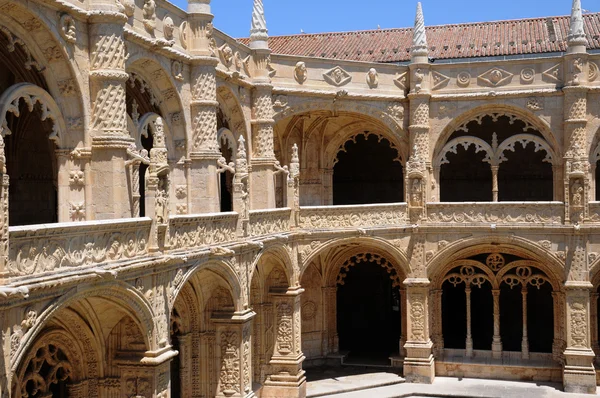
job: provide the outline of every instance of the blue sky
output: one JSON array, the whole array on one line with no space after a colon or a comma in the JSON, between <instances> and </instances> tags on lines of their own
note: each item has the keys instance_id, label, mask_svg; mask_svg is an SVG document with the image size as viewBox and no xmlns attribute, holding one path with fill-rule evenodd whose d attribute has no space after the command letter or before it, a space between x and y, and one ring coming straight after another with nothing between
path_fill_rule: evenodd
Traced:
<instances>
[{"instance_id":1,"label":"blue sky","mask_svg":"<svg viewBox=\"0 0 600 398\"><path fill-rule=\"evenodd\" d=\"M363 1L349 0L263 0L270 35L298 34L302 30L307 33L315 33L319 32L376 29L378 25L382 28L391 28L412 26L416 7L416 0L369 0ZM570 14L572 0L504 0L500 1L482 0L422 0L426 25L436 25L452 23L486 21L562 15ZM248 37L253 0L212 0L211 4L217 28L234 37ZM600 11L600 0L582 0L582 8L594 12ZM187 0L170 0L183 9L187 9Z\"/></svg>"}]
</instances>

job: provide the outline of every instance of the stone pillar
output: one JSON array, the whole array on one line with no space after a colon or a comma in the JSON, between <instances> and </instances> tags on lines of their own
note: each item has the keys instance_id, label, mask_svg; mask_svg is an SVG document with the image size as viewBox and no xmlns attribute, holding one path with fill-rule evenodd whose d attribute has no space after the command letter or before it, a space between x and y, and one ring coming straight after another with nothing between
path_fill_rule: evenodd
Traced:
<instances>
[{"instance_id":1,"label":"stone pillar","mask_svg":"<svg viewBox=\"0 0 600 398\"><path fill-rule=\"evenodd\" d=\"M129 217L131 213L125 164L127 157L127 149L134 139L128 135L127 124L125 83L128 78L125 68L125 59L124 26L128 18L118 11L116 2L108 2L94 5L104 12L93 13L89 19L90 61L90 94L92 105L90 121L90 129L92 140L92 159L91 181L93 193L93 212L96 219L111 219Z\"/></svg>"},{"instance_id":2,"label":"stone pillar","mask_svg":"<svg viewBox=\"0 0 600 398\"><path fill-rule=\"evenodd\" d=\"M567 308L566 309L566 317L567 347L564 353L565 363L563 370L563 384L566 392L585 393L595 394L596 390L596 373L593 363L595 355L591 348L590 329L590 290L594 287L588 282L581 282L569 281L565 283Z\"/></svg>"},{"instance_id":3,"label":"stone pillar","mask_svg":"<svg viewBox=\"0 0 600 398\"><path fill-rule=\"evenodd\" d=\"M188 144L190 161L188 185L191 185L189 213L199 213L218 212L220 208L218 185L217 161L221 157L217 137L217 114L218 106L216 91L216 67L219 61L213 56L216 50L213 37L213 18L210 7L210 0L190 0L188 4L188 48L193 57L192 65L191 96L191 114L192 126Z\"/></svg>"},{"instance_id":4,"label":"stone pillar","mask_svg":"<svg viewBox=\"0 0 600 398\"><path fill-rule=\"evenodd\" d=\"M0 175L0 282L7 280L9 273L8 267L9 243L9 176L6 172L6 170L3 166L4 169ZM0 157L3 158L3 149Z\"/></svg>"},{"instance_id":5,"label":"stone pillar","mask_svg":"<svg viewBox=\"0 0 600 398\"><path fill-rule=\"evenodd\" d=\"M192 377L193 371L192 366L194 358L192 354L193 350L193 337L191 333L188 334L177 336L179 353L179 372L180 380L172 380L172 385L179 382L181 395L184 397L194 397L192 386Z\"/></svg>"},{"instance_id":6,"label":"stone pillar","mask_svg":"<svg viewBox=\"0 0 600 398\"><path fill-rule=\"evenodd\" d=\"M502 344L500 330L500 291L501 290L497 289L492 290L493 300L493 329L492 352L492 357L499 360L502 356Z\"/></svg>"},{"instance_id":7,"label":"stone pillar","mask_svg":"<svg viewBox=\"0 0 600 398\"><path fill-rule=\"evenodd\" d=\"M564 322L565 318L565 296L563 292L552 291L554 315L554 337L552 351L553 360L564 365L563 351L566 349L565 332Z\"/></svg>"},{"instance_id":8,"label":"stone pillar","mask_svg":"<svg viewBox=\"0 0 600 398\"><path fill-rule=\"evenodd\" d=\"M169 398L171 395L171 382L170 371L171 361L178 353L169 347L160 350L146 352L145 357L139 361L130 363L124 360L119 366L121 397L135 397L139 396L155 398Z\"/></svg>"},{"instance_id":9,"label":"stone pillar","mask_svg":"<svg viewBox=\"0 0 600 398\"><path fill-rule=\"evenodd\" d=\"M272 93L272 87L270 83L264 82L256 83L253 91L252 122L253 148L251 180L252 182L251 203L252 209L262 209L275 208L276 204L274 175L275 171L275 164L273 128L274 125L272 101L271 97ZM266 65L266 59L262 62Z\"/></svg>"},{"instance_id":10,"label":"stone pillar","mask_svg":"<svg viewBox=\"0 0 600 398\"><path fill-rule=\"evenodd\" d=\"M225 319L219 318L212 319L216 326L216 340L217 358L219 377L216 397L238 398L253 397L252 382L252 343L251 339L252 323L252 319L255 314L251 311L247 311L242 313L236 313L230 318Z\"/></svg>"},{"instance_id":11,"label":"stone pillar","mask_svg":"<svg viewBox=\"0 0 600 398\"><path fill-rule=\"evenodd\" d=\"M528 334L527 307L528 309L527 302L527 296L528 292L527 288L527 284L524 282L522 286L522 342L521 346L522 350L522 359L529 359L529 351Z\"/></svg>"},{"instance_id":12,"label":"stone pillar","mask_svg":"<svg viewBox=\"0 0 600 398\"><path fill-rule=\"evenodd\" d=\"M337 286L328 286L322 288L323 318L323 325L325 334L325 338L323 350L323 355L326 355L338 352L339 346L339 339L337 331L337 323L336 319L337 315Z\"/></svg>"},{"instance_id":13,"label":"stone pillar","mask_svg":"<svg viewBox=\"0 0 600 398\"><path fill-rule=\"evenodd\" d=\"M235 165L235 174L233 180L233 210L239 214L238 221L238 234L240 237L247 236L247 227L249 220L249 210L248 173L248 167L246 147L245 141L242 134L240 135L237 149Z\"/></svg>"},{"instance_id":14,"label":"stone pillar","mask_svg":"<svg viewBox=\"0 0 600 398\"><path fill-rule=\"evenodd\" d=\"M406 353L406 357L404 361L404 377L408 382L421 383L432 383L435 377L434 358L432 353L433 343L430 338L429 329L429 280L425 278L410 278L403 281L407 289L407 302L406 302L408 314L407 325L407 341L405 345Z\"/></svg>"},{"instance_id":15,"label":"stone pillar","mask_svg":"<svg viewBox=\"0 0 600 398\"><path fill-rule=\"evenodd\" d=\"M273 297L276 318L275 331L276 331L274 352L270 361L271 369L277 372L267 376L261 394L262 398L284 398L288 397L301 398L306 397L306 381L305 372L302 368L302 363L305 358L301 349L301 293L305 290L299 287L295 287L282 294L270 293Z\"/></svg>"},{"instance_id":16,"label":"stone pillar","mask_svg":"<svg viewBox=\"0 0 600 398\"><path fill-rule=\"evenodd\" d=\"M430 290L430 307L433 310L430 312L431 332L431 338L434 345L433 351L436 358L443 354L444 343L442 329L442 301L443 289ZM406 313L402 316L406 318Z\"/></svg>"},{"instance_id":17,"label":"stone pillar","mask_svg":"<svg viewBox=\"0 0 600 398\"><path fill-rule=\"evenodd\" d=\"M470 282L468 282L465 290L466 300L466 345L465 356L468 358L473 356L473 342L471 330L471 289Z\"/></svg>"},{"instance_id":18,"label":"stone pillar","mask_svg":"<svg viewBox=\"0 0 600 398\"><path fill-rule=\"evenodd\" d=\"M600 345L598 339L598 301L599 293L595 292L591 294L590 300L590 323L591 343L591 347L595 354L597 359L600 355Z\"/></svg>"}]
</instances>

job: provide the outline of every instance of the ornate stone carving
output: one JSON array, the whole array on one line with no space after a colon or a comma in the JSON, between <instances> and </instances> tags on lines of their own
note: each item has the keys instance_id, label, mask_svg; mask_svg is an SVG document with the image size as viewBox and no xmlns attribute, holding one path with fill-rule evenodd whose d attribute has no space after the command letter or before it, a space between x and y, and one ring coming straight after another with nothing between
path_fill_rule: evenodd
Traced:
<instances>
[{"instance_id":1,"label":"ornate stone carving","mask_svg":"<svg viewBox=\"0 0 600 398\"><path fill-rule=\"evenodd\" d=\"M176 61L172 61L171 68L172 75L174 79L178 81L182 81L184 80L183 73L183 65L180 61L174 60Z\"/></svg>"},{"instance_id":2,"label":"ornate stone carving","mask_svg":"<svg viewBox=\"0 0 600 398\"><path fill-rule=\"evenodd\" d=\"M502 85L509 84L513 76L513 74L500 68L495 67L478 76L478 82L485 86L497 87Z\"/></svg>"},{"instance_id":3,"label":"ornate stone carving","mask_svg":"<svg viewBox=\"0 0 600 398\"><path fill-rule=\"evenodd\" d=\"M87 225L52 226L34 233L30 231L11 232L11 243L9 255L11 271L16 275L29 275L57 270L61 268L97 264L142 256L146 253L146 244L149 233L149 224L132 221L116 221L112 223L102 223Z\"/></svg>"},{"instance_id":4,"label":"ornate stone carving","mask_svg":"<svg viewBox=\"0 0 600 398\"><path fill-rule=\"evenodd\" d=\"M300 226L303 228L363 228L390 225L400 225L408 223L406 209L406 205L370 205L368 206L362 206L337 208L320 207L306 208L302 208L300 214Z\"/></svg>"},{"instance_id":5,"label":"ornate stone carving","mask_svg":"<svg viewBox=\"0 0 600 398\"><path fill-rule=\"evenodd\" d=\"M367 85L372 89L377 88L379 83L379 79L377 70L374 68L369 68L371 69L367 72L366 79Z\"/></svg>"},{"instance_id":6,"label":"ornate stone carving","mask_svg":"<svg viewBox=\"0 0 600 398\"><path fill-rule=\"evenodd\" d=\"M71 43L75 43L77 39L75 22L72 16L66 13L61 15L59 23L60 23L60 34L67 42Z\"/></svg>"},{"instance_id":7,"label":"ornate stone carving","mask_svg":"<svg viewBox=\"0 0 600 398\"><path fill-rule=\"evenodd\" d=\"M143 13L143 24L146 30L150 33L154 33L154 29L156 28L156 4L154 0L144 0Z\"/></svg>"},{"instance_id":8,"label":"ornate stone carving","mask_svg":"<svg viewBox=\"0 0 600 398\"><path fill-rule=\"evenodd\" d=\"M341 266L335 282L339 285L344 285L344 281L351 267L364 262L377 264L386 270L393 282L393 287L400 287L402 283L400 276L393 265L385 258L377 254L369 253L359 253L346 260Z\"/></svg>"},{"instance_id":9,"label":"ornate stone carving","mask_svg":"<svg viewBox=\"0 0 600 398\"><path fill-rule=\"evenodd\" d=\"M398 75L394 80L394 84L402 90L405 91L408 89L408 74L407 72L403 72Z\"/></svg>"},{"instance_id":10,"label":"ornate stone carving","mask_svg":"<svg viewBox=\"0 0 600 398\"><path fill-rule=\"evenodd\" d=\"M84 172L81 170L77 169L75 170L71 170L69 173L69 182L71 186L80 187L84 186L85 184Z\"/></svg>"},{"instance_id":11,"label":"ornate stone carving","mask_svg":"<svg viewBox=\"0 0 600 398\"><path fill-rule=\"evenodd\" d=\"M249 211L249 217L248 232L250 236L258 236L272 234L283 233L289 231L290 227L290 209L279 209L275 210Z\"/></svg>"},{"instance_id":12,"label":"ornate stone carving","mask_svg":"<svg viewBox=\"0 0 600 398\"><path fill-rule=\"evenodd\" d=\"M531 110L536 111L543 110L544 108L543 98L529 98L527 102L526 107Z\"/></svg>"},{"instance_id":13,"label":"ornate stone carving","mask_svg":"<svg viewBox=\"0 0 600 398\"><path fill-rule=\"evenodd\" d=\"M294 71L294 77L296 81L300 84L303 84L307 79L307 70L305 62L301 61L299 61L296 65Z\"/></svg>"},{"instance_id":14,"label":"ornate stone carving","mask_svg":"<svg viewBox=\"0 0 600 398\"><path fill-rule=\"evenodd\" d=\"M277 306L277 329L276 342L277 352L281 355L287 355L293 352L293 322L292 318L293 314L293 308L286 302L280 302Z\"/></svg>"},{"instance_id":15,"label":"ornate stone carving","mask_svg":"<svg viewBox=\"0 0 600 398\"><path fill-rule=\"evenodd\" d=\"M597 79L599 71L598 66L595 62L588 61L588 81L591 82L595 81Z\"/></svg>"},{"instance_id":16,"label":"ornate stone carving","mask_svg":"<svg viewBox=\"0 0 600 398\"><path fill-rule=\"evenodd\" d=\"M570 324L570 340L569 345L573 347L588 348L587 321L587 308L585 303L580 300L573 300L569 302Z\"/></svg>"},{"instance_id":17,"label":"ornate stone carving","mask_svg":"<svg viewBox=\"0 0 600 398\"><path fill-rule=\"evenodd\" d=\"M466 71L461 71L457 76L457 86L465 88L469 86L471 81L471 75L470 73Z\"/></svg>"},{"instance_id":18,"label":"ornate stone carving","mask_svg":"<svg viewBox=\"0 0 600 398\"><path fill-rule=\"evenodd\" d=\"M224 65L228 67L232 65L233 58L234 54L230 46L226 43L219 48L219 54L222 61Z\"/></svg>"},{"instance_id":19,"label":"ornate stone carving","mask_svg":"<svg viewBox=\"0 0 600 398\"><path fill-rule=\"evenodd\" d=\"M80 221L85 219L85 203L83 202L70 202L69 205L69 212L70 218L74 221Z\"/></svg>"},{"instance_id":20,"label":"ornate stone carving","mask_svg":"<svg viewBox=\"0 0 600 398\"><path fill-rule=\"evenodd\" d=\"M188 25L187 21L183 21L180 26L179 31L179 38L182 48L187 49L188 45L187 43L188 31Z\"/></svg>"},{"instance_id":21,"label":"ornate stone carving","mask_svg":"<svg viewBox=\"0 0 600 398\"><path fill-rule=\"evenodd\" d=\"M422 342L426 341L427 337L425 335L425 314L426 312L424 302L424 296L420 294L412 294L408 296L410 300L409 309L409 315L411 319L410 340L415 341Z\"/></svg>"},{"instance_id":22,"label":"ornate stone carving","mask_svg":"<svg viewBox=\"0 0 600 398\"><path fill-rule=\"evenodd\" d=\"M447 86L450 80L450 78L437 71L433 71L432 73L433 83L433 90L438 90L443 88Z\"/></svg>"},{"instance_id":23,"label":"ornate stone carving","mask_svg":"<svg viewBox=\"0 0 600 398\"><path fill-rule=\"evenodd\" d=\"M173 40L174 36L173 34L174 32L174 24L173 20L170 16L166 15L163 20L163 30L164 38L167 40Z\"/></svg>"},{"instance_id":24,"label":"ornate stone carving","mask_svg":"<svg viewBox=\"0 0 600 398\"><path fill-rule=\"evenodd\" d=\"M532 84L535 78L535 73L534 69L530 68L524 68L523 70L522 68L520 75L520 79L522 84Z\"/></svg>"},{"instance_id":25,"label":"ornate stone carving","mask_svg":"<svg viewBox=\"0 0 600 398\"><path fill-rule=\"evenodd\" d=\"M234 331L225 331L220 334L221 344L221 366L219 379L221 392L227 397L240 392L240 364L239 339L238 333Z\"/></svg>"},{"instance_id":26,"label":"ornate stone carving","mask_svg":"<svg viewBox=\"0 0 600 398\"><path fill-rule=\"evenodd\" d=\"M170 236L169 238L170 246L173 250L180 249L185 249L230 241L235 239L237 222L237 215L220 216L210 215L211 216L179 217L170 221Z\"/></svg>"},{"instance_id":27,"label":"ornate stone carving","mask_svg":"<svg viewBox=\"0 0 600 398\"><path fill-rule=\"evenodd\" d=\"M455 204L428 204L428 221L436 223L442 222L467 223L478 223L483 222L500 224L509 223L534 223L557 224L562 223L562 217L564 213L564 209L557 205L551 204L504 204L479 204L475 207L471 205Z\"/></svg>"},{"instance_id":28,"label":"ornate stone carving","mask_svg":"<svg viewBox=\"0 0 600 398\"><path fill-rule=\"evenodd\" d=\"M554 83L560 83L562 80L561 75L562 77L561 64L557 64L543 72L542 75L543 79L546 81Z\"/></svg>"},{"instance_id":29,"label":"ornate stone carving","mask_svg":"<svg viewBox=\"0 0 600 398\"><path fill-rule=\"evenodd\" d=\"M347 84L352 81L352 76L347 72L339 66L337 66L323 73L323 77L326 82L334 86L339 87Z\"/></svg>"}]
</instances>

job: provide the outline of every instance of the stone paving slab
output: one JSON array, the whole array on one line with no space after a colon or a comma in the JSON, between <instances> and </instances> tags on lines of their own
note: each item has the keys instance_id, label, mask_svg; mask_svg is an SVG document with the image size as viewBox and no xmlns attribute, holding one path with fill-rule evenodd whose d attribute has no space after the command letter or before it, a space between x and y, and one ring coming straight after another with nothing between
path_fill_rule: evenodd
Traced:
<instances>
[{"instance_id":1,"label":"stone paving slab","mask_svg":"<svg viewBox=\"0 0 600 398\"><path fill-rule=\"evenodd\" d=\"M392 372L373 372L369 373L363 372L362 374L348 375L341 375L335 374L326 376L322 380L309 381L307 384L307 398L312 398L330 396L333 394L339 394L343 392L348 392L370 388L394 385L405 382L403 378L397 374Z\"/></svg>"},{"instance_id":2,"label":"stone paving slab","mask_svg":"<svg viewBox=\"0 0 600 398\"><path fill-rule=\"evenodd\" d=\"M386 380L385 373L377 373L373 374L365 374L363 378L356 375L347 376L338 380L337 384L340 388L337 393L332 390L325 395L318 395L322 397L345 398L414 398L422 397L441 398L445 397L460 398L581 398L600 395L576 394L563 392L561 384L476 379L441 377L437 377L432 385L401 383L377 387L371 387L379 380ZM307 386L307 393L334 387L337 383L326 379L310 382ZM344 392L341 388L353 386L356 390Z\"/></svg>"}]
</instances>

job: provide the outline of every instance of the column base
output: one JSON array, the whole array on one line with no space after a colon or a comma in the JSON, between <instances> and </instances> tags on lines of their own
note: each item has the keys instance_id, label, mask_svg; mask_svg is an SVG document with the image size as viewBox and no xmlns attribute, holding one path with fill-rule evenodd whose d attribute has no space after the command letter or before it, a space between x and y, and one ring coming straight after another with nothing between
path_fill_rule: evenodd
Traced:
<instances>
[{"instance_id":1,"label":"column base","mask_svg":"<svg viewBox=\"0 0 600 398\"><path fill-rule=\"evenodd\" d=\"M407 356L404 360L404 366L403 370L404 376L407 382L412 383L429 384L433 383L435 376L435 362L434 357L431 352L433 343L430 341L426 343L408 343L404 346L407 351Z\"/></svg>"},{"instance_id":2,"label":"column base","mask_svg":"<svg viewBox=\"0 0 600 398\"><path fill-rule=\"evenodd\" d=\"M287 383L281 383L281 386L278 382L271 380L267 380L260 393L261 398L306 398L306 380L304 377L298 386L291 386Z\"/></svg>"},{"instance_id":3,"label":"column base","mask_svg":"<svg viewBox=\"0 0 600 398\"><path fill-rule=\"evenodd\" d=\"M574 393L578 393L595 394L597 389L596 384L596 372L593 365L594 353L591 349L567 349L564 354L566 363L563 368L563 386L565 392Z\"/></svg>"}]
</instances>

